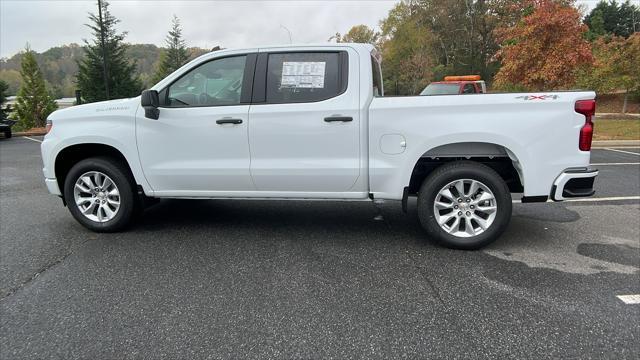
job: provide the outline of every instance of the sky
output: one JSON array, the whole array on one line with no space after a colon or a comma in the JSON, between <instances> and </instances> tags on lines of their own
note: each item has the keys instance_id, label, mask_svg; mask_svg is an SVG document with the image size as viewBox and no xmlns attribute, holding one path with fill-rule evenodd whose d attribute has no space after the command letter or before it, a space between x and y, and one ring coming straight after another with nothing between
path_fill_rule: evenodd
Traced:
<instances>
[{"instance_id":1,"label":"sky","mask_svg":"<svg viewBox=\"0 0 640 360\"><path fill-rule=\"evenodd\" d=\"M264 1L238 0L234 1L168 0L110 0L110 12L121 21L117 27L119 31L128 31L126 41L132 43L150 43L162 46L174 14L180 18L183 30L183 36L190 46L209 48L219 45L226 48L249 47L270 44L289 44L289 32L293 43L324 43L337 32L346 33L352 25L363 24L376 28L397 0L301 1ZM0 57L9 57L23 49L28 41L33 51L42 52L51 47L72 43L82 44L83 39L91 39L90 30L84 25L88 22L87 13L96 11L96 0L0 0ZM597 0L580 0L580 4L590 7L594 6Z\"/></svg>"},{"instance_id":2,"label":"sky","mask_svg":"<svg viewBox=\"0 0 640 360\"><path fill-rule=\"evenodd\" d=\"M180 18L184 37L189 46L211 48L217 45L224 47L247 47L268 44L289 43L289 29L293 43L325 42L336 32L345 33L352 25L363 24L376 27L380 19L384 18L396 1L392 0L372 1L200 1L196 0L174 1L136 1L110 0L110 12L121 21L117 27L120 31L128 31L126 41L132 43L150 43L162 46L174 13ZM92 0L61 1L57 0L40 1L28 0L0 0L0 57L8 57L24 48L27 41L35 51L41 52L53 46L75 42L81 44L83 39L91 38L90 31L84 25L88 21L86 13L96 11L96 2Z\"/></svg>"}]
</instances>

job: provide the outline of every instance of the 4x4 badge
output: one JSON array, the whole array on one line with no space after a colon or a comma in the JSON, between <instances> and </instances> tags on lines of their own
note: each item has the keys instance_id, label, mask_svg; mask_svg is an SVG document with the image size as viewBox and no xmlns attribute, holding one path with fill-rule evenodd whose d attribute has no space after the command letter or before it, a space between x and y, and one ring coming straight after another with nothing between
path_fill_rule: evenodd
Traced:
<instances>
[{"instance_id":1,"label":"4x4 badge","mask_svg":"<svg viewBox=\"0 0 640 360\"><path fill-rule=\"evenodd\" d=\"M519 96L515 98L517 99L532 100L541 100L554 99L554 100L559 98L559 95L527 95L523 96Z\"/></svg>"}]
</instances>

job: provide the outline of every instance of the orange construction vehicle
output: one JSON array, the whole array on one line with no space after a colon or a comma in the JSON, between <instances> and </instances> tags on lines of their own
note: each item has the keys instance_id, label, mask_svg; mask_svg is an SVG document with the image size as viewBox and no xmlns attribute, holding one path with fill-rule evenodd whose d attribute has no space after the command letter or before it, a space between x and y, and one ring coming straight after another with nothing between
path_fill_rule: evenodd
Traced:
<instances>
[{"instance_id":1,"label":"orange construction vehicle","mask_svg":"<svg viewBox=\"0 0 640 360\"><path fill-rule=\"evenodd\" d=\"M466 75L464 76L445 76L444 81L434 82L428 85L419 95L446 95L469 94L481 94L486 93L486 85L479 75Z\"/></svg>"}]
</instances>

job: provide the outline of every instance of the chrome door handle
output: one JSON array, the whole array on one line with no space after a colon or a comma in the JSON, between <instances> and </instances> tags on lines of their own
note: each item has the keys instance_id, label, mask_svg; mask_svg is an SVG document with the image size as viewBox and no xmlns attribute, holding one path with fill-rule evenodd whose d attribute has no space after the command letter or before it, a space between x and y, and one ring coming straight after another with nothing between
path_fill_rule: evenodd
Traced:
<instances>
[{"instance_id":1,"label":"chrome door handle","mask_svg":"<svg viewBox=\"0 0 640 360\"><path fill-rule=\"evenodd\" d=\"M217 119L216 122L218 124L240 124L243 122L242 119L227 118Z\"/></svg>"},{"instance_id":2,"label":"chrome door handle","mask_svg":"<svg viewBox=\"0 0 640 360\"><path fill-rule=\"evenodd\" d=\"M348 116L333 116L329 117L325 117L324 120L326 122L349 122L353 121L353 118Z\"/></svg>"}]
</instances>

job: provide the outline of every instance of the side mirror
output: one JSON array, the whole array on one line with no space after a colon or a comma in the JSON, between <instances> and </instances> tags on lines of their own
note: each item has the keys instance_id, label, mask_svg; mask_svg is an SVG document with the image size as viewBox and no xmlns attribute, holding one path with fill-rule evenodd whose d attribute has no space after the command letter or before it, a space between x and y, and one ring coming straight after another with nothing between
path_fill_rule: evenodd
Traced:
<instances>
[{"instance_id":1,"label":"side mirror","mask_svg":"<svg viewBox=\"0 0 640 360\"><path fill-rule=\"evenodd\" d=\"M145 110L145 117L151 119L157 120L159 117L159 112L160 112L158 108L159 104L159 96L157 90L144 90L141 95L141 105Z\"/></svg>"}]
</instances>

